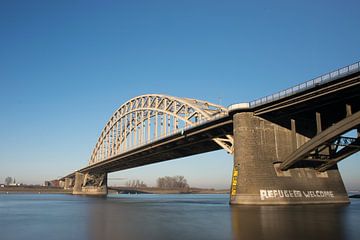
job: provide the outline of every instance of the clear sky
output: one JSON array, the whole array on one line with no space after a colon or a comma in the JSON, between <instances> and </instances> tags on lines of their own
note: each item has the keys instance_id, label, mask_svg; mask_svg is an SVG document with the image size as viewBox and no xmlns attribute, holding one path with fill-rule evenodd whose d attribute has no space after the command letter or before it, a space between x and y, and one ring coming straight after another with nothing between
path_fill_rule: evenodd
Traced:
<instances>
[{"instance_id":1,"label":"clear sky","mask_svg":"<svg viewBox=\"0 0 360 240\"><path fill-rule=\"evenodd\" d=\"M164 93L169 95L202 99L227 106L234 103L249 101L281 90L335 69L360 60L360 1L291 1L221 1L217 0L149 1L73 1L1 0L0 8L0 183L9 175L24 183L41 183L45 180L63 176L86 165L102 128L115 110L126 101L138 95L148 93ZM168 175L184 175L192 186L226 188L230 185L232 157L223 151L209 153L114 173L110 177L127 179L109 182L120 185L131 179L140 179L151 185L155 184L156 177ZM358 154L338 164L348 189L360 189L360 155Z\"/></svg>"}]
</instances>

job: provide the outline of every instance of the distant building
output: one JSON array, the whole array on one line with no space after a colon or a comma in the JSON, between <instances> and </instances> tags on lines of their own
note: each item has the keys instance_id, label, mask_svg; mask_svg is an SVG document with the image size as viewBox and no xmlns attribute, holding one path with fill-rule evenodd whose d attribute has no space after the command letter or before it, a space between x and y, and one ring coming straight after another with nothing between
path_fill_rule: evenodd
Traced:
<instances>
[{"instance_id":1,"label":"distant building","mask_svg":"<svg viewBox=\"0 0 360 240\"><path fill-rule=\"evenodd\" d=\"M21 186L23 184L17 183L10 183L9 186Z\"/></svg>"},{"instance_id":2,"label":"distant building","mask_svg":"<svg viewBox=\"0 0 360 240\"><path fill-rule=\"evenodd\" d=\"M49 187L59 187L60 186L59 181L60 180L54 180L50 181L45 181L44 186Z\"/></svg>"},{"instance_id":3,"label":"distant building","mask_svg":"<svg viewBox=\"0 0 360 240\"><path fill-rule=\"evenodd\" d=\"M16 182L16 179L14 178L12 183L9 184L9 186L19 186L23 184L21 184Z\"/></svg>"}]
</instances>

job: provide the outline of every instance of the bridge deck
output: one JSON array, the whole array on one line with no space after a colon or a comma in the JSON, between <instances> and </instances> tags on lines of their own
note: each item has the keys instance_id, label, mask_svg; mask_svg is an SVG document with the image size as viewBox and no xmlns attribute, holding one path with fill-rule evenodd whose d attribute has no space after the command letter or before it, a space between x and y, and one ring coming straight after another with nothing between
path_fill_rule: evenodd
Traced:
<instances>
[{"instance_id":1,"label":"bridge deck","mask_svg":"<svg viewBox=\"0 0 360 240\"><path fill-rule=\"evenodd\" d=\"M207 152L221 149L221 147L213 141L213 138L224 136L228 134L232 134L233 127L231 118L228 116L223 117L189 129L187 130L153 142L139 147L113 157L109 159L78 170L81 173L91 172L92 173L113 172L145 165L174 159ZM73 177L75 173L73 173L65 177Z\"/></svg>"}]
</instances>

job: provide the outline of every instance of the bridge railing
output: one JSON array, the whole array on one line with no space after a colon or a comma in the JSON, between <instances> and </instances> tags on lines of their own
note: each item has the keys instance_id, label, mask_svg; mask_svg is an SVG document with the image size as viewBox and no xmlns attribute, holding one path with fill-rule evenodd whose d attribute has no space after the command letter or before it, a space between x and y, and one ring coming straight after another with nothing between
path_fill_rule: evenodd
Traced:
<instances>
[{"instance_id":1,"label":"bridge railing","mask_svg":"<svg viewBox=\"0 0 360 240\"><path fill-rule=\"evenodd\" d=\"M328 82L333 81L347 75L360 71L360 61L355 63L347 66L336 70L332 72L325 74L313 79L290 88L284 90L274 94L249 102L250 108L253 108L265 104L299 93L304 91L324 84Z\"/></svg>"}]
</instances>

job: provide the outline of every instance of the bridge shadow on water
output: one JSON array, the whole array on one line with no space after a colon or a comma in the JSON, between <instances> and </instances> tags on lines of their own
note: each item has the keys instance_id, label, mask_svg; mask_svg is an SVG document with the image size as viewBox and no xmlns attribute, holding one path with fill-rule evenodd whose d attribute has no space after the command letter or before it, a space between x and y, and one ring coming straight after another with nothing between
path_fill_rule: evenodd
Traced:
<instances>
[{"instance_id":1,"label":"bridge shadow on water","mask_svg":"<svg viewBox=\"0 0 360 240\"><path fill-rule=\"evenodd\" d=\"M92 202L87 225L89 234L88 239L239 239L243 240L262 239L276 240L283 239L303 239L307 240L318 239L358 239L357 236L360 232L358 225L360 218L360 201L356 200L350 205L314 205L280 206L242 206L228 205L228 198L200 196L178 195L168 196L147 194L140 196L123 196L107 198L105 205L104 201Z\"/></svg>"}]
</instances>

